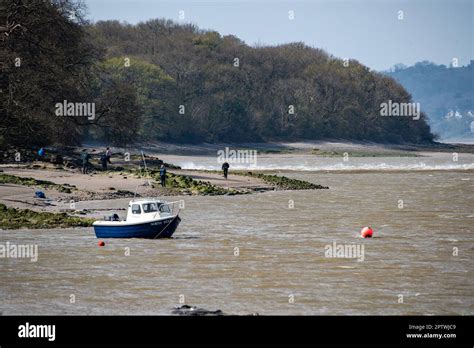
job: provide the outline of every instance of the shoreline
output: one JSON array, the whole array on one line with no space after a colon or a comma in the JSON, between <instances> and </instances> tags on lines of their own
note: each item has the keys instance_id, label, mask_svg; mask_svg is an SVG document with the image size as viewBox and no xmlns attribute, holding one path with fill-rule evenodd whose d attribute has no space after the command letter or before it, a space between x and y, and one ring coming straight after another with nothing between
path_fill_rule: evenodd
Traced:
<instances>
[{"instance_id":1,"label":"shoreline","mask_svg":"<svg viewBox=\"0 0 474 348\"><path fill-rule=\"evenodd\" d=\"M472 173L474 170L469 163L466 169L446 166L442 168L435 168L431 165L414 169L409 167L401 169L387 160L393 158L406 157L405 163L410 163L412 157L443 158L450 155L436 151L420 151L414 155L412 151L385 149L379 145L365 145L350 143L318 143L319 146L315 152L315 143L292 143L293 153L284 152L278 153L268 152L261 155L264 160L277 166L283 164L289 168L249 168L245 169L232 167L227 180L223 179L222 171L209 169L181 169L174 161L182 155L180 149L173 155L158 156L156 151L147 151L145 156L148 168L146 173L140 152L129 149L129 160L123 160L124 153L114 148L110 170L101 172L98 160L99 147L87 147L96 157L90 161L94 171L85 175L80 172L80 153L83 148L70 148L65 151L54 149L46 150L52 161L31 161L7 163L0 164L0 202L8 208L25 209L40 213L65 213L74 218L89 218L103 216L103 212L120 209L103 208L107 204L93 204L94 208L85 207L77 210L74 203L83 206L89 202L108 202L119 199L131 199L136 196L144 197L224 196L249 194L280 190L286 191L327 189L328 187L292 178L295 173L311 173L324 175L333 174L401 173L415 171L429 173L444 171ZM310 166L305 170L286 162L290 159L298 161L302 158L309 159L315 158L319 168L316 170ZM358 154L346 168L339 169L337 164L342 151L350 151ZM167 188L159 187L158 169L163 162L168 168ZM373 168L379 158L385 158L388 164L384 167ZM35 191L41 191L46 195L44 199L35 197ZM196 156L195 160L205 166L204 157ZM62 158L62 164L54 163L59 153ZM207 146L205 151L215 150L218 145ZM373 163L364 168L359 163ZM333 166L330 170L319 164ZM291 173L289 177L282 176L282 173ZM198 146L200 152L203 146Z\"/></svg>"},{"instance_id":2,"label":"shoreline","mask_svg":"<svg viewBox=\"0 0 474 348\"><path fill-rule=\"evenodd\" d=\"M123 210L106 208L78 208L75 204L82 205L95 201L104 203L119 199L132 199L136 197L187 196L231 196L279 190L304 190L327 189L328 187L275 175L245 173L232 173L225 180L221 173L211 173L203 171L188 171L179 169L172 165L167 174L167 187L159 187L159 171L156 166L148 167L146 174L139 161L125 164L117 161L115 170L97 172L94 168L91 173L83 174L75 167L60 166L42 162L35 162L18 165L2 165L0 172L0 215L1 229L73 227L91 225L91 218L97 218L102 211Z\"/></svg>"}]
</instances>

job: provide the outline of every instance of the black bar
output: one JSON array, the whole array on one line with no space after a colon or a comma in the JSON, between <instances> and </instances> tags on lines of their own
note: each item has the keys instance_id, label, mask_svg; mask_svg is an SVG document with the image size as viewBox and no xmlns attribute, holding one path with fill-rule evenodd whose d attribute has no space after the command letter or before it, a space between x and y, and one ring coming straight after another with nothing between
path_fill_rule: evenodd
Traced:
<instances>
[{"instance_id":1,"label":"black bar","mask_svg":"<svg viewBox=\"0 0 474 348\"><path fill-rule=\"evenodd\" d=\"M18 345L23 346L38 343L51 345L66 344L87 344L110 345L125 344L134 346L148 344L216 344L283 344L288 345L316 343L353 345L358 344L423 345L428 346L441 345L473 347L473 316L413 316L409 317L391 316L378 317L374 316L353 316L349 317L331 316L302 316L298 317L276 316L221 316L217 317L159 316L30 316L0 316L0 344L2 348ZM27 323L37 325L55 325L55 339L52 343L46 338L22 338L18 336L20 326ZM456 338L407 338L407 334L455 334ZM418 326L418 329L409 329L409 325Z\"/></svg>"}]
</instances>

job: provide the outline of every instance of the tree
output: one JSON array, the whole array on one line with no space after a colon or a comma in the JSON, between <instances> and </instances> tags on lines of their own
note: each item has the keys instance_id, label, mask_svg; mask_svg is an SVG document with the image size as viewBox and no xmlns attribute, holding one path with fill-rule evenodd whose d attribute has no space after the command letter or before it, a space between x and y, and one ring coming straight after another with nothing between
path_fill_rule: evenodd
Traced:
<instances>
[{"instance_id":1,"label":"tree","mask_svg":"<svg viewBox=\"0 0 474 348\"><path fill-rule=\"evenodd\" d=\"M25 147L40 146L53 143L78 144L81 139L81 130L74 117L59 117L55 115L55 105L65 100L75 102L93 102L88 95L87 81L91 78L93 63L101 56L101 52L95 47L93 42L83 30L83 8L81 4L68 0L54 1L30 0L12 0L7 8L7 24L0 33L1 50L0 55L1 82L0 93L0 101L2 116L0 120L0 132L3 145Z\"/></svg>"}]
</instances>

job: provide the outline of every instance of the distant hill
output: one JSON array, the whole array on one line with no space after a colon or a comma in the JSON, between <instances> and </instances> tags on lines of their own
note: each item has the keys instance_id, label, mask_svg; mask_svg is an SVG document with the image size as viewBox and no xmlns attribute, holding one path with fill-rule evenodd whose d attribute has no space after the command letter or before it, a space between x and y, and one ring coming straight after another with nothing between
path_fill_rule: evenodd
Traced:
<instances>
[{"instance_id":1,"label":"distant hill","mask_svg":"<svg viewBox=\"0 0 474 348\"><path fill-rule=\"evenodd\" d=\"M458 67L448 67L425 61L417 63L410 67L399 65L386 74L400 83L412 94L414 101L421 103L421 108L427 115L433 133L439 135L440 139L457 139L474 140L474 60L468 66Z\"/></svg>"}]
</instances>

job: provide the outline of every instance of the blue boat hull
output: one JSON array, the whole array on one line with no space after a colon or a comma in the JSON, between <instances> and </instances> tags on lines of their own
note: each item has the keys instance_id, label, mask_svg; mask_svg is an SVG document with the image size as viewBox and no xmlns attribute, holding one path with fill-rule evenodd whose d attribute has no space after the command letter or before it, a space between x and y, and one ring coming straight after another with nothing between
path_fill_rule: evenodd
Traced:
<instances>
[{"instance_id":1,"label":"blue boat hull","mask_svg":"<svg viewBox=\"0 0 474 348\"><path fill-rule=\"evenodd\" d=\"M97 238L144 238L149 239L166 238L170 238L177 228L181 220L178 216L168 218L159 221L149 222L140 224L115 226L94 226L95 233Z\"/></svg>"}]
</instances>

